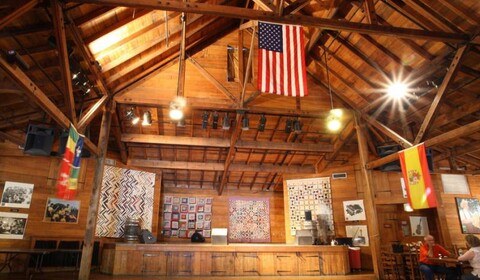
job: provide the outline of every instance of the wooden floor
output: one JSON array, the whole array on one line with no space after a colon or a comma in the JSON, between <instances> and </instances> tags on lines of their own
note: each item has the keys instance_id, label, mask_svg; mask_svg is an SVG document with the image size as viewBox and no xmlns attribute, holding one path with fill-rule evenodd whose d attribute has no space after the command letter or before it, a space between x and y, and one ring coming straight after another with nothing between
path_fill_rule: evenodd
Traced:
<instances>
[{"instance_id":1,"label":"wooden floor","mask_svg":"<svg viewBox=\"0 0 480 280\"><path fill-rule=\"evenodd\" d=\"M241 277L236 276L226 277L228 276L216 277L201 276L195 277L183 277L161 276L113 276L95 272L90 275L90 279L95 280L117 280L121 279L126 280L143 280L156 279L189 280L193 279L198 280L283 280L281 279L290 280L330 280L328 279L337 280L372 280L376 279L374 274L370 272L360 272L347 275L329 276L275 276L253 277L249 276ZM47 272L39 274L34 274L31 279L44 280L69 280L78 279L78 274L74 272ZM23 273L0 273L0 279L17 280L29 278Z\"/></svg>"}]
</instances>

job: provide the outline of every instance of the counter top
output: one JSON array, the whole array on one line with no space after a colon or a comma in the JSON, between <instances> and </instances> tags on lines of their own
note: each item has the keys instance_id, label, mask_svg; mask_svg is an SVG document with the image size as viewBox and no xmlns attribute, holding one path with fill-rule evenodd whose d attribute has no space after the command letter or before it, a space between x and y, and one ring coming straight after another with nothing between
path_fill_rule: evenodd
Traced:
<instances>
[{"instance_id":1,"label":"counter top","mask_svg":"<svg viewBox=\"0 0 480 280\"><path fill-rule=\"evenodd\" d=\"M128 251L133 250L178 251L212 251L235 252L252 252L252 247L257 252L306 252L319 251L340 252L349 250L347 246L312 245L280 244L282 243L231 243L227 245L214 245L210 243L157 243L153 244L133 243L118 242L116 243L105 243L103 249L109 249L124 250Z\"/></svg>"}]
</instances>

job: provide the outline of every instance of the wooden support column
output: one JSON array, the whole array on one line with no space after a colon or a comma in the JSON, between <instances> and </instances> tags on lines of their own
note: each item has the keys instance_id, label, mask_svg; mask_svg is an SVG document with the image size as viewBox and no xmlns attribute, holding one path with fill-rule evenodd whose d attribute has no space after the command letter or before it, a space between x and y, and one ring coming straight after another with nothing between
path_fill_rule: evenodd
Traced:
<instances>
[{"instance_id":1,"label":"wooden support column","mask_svg":"<svg viewBox=\"0 0 480 280\"><path fill-rule=\"evenodd\" d=\"M367 170L366 166L368 158L368 147L364 131L365 131L365 125L360 123L360 119L358 115L354 113L355 121L355 125L357 137L360 160L361 171L363 182L365 209L367 217L367 222L372 256L373 262L373 268L377 279L379 279L380 244L380 239L378 221L376 213L374 188L371 179L371 170Z\"/></svg>"},{"instance_id":2,"label":"wooden support column","mask_svg":"<svg viewBox=\"0 0 480 280\"><path fill-rule=\"evenodd\" d=\"M90 200L86 226L79 273L78 280L88 280L90 275L91 261L92 257L95 233L95 229L97 214L99 197L103 178L105 158L107 152L109 135L114 104L112 99L107 104L103 114L100 131L98 147L98 154L96 158L96 167L92 185L92 192Z\"/></svg>"}]
</instances>

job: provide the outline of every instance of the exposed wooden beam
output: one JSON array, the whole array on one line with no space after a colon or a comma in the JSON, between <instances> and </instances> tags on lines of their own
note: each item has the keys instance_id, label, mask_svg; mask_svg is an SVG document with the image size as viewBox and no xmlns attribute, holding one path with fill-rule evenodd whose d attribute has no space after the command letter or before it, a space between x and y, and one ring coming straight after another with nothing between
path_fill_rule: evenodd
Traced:
<instances>
[{"instance_id":1,"label":"exposed wooden beam","mask_svg":"<svg viewBox=\"0 0 480 280\"><path fill-rule=\"evenodd\" d=\"M448 153L446 152L441 154L437 156L435 156L435 161L440 161L446 159L451 155L453 154L457 156L459 156L464 155L468 153L472 153L480 150L480 142L474 142L476 143L471 143L467 145L459 147L454 148Z\"/></svg>"},{"instance_id":2,"label":"exposed wooden beam","mask_svg":"<svg viewBox=\"0 0 480 280\"><path fill-rule=\"evenodd\" d=\"M230 148L230 142L228 139L176 136L156 135L134 134L122 134L121 141L125 142L164 145L170 145L206 147L225 148ZM240 140L235 144L234 148L269 150L301 151L310 152L333 152L333 145L329 144L315 144L293 143L269 142L250 141Z\"/></svg>"},{"instance_id":3,"label":"exposed wooden beam","mask_svg":"<svg viewBox=\"0 0 480 280\"><path fill-rule=\"evenodd\" d=\"M99 99L96 103L91 106L79 121L77 125L78 132L79 131L84 131L87 125L91 122L98 112L102 111L101 109L106 103L110 98L108 95L104 95L103 97Z\"/></svg>"},{"instance_id":4,"label":"exposed wooden beam","mask_svg":"<svg viewBox=\"0 0 480 280\"><path fill-rule=\"evenodd\" d=\"M49 115L63 128L68 129L71 123L67 116L58 108L56 106L34 82L22 71L16 66L13 66L8 63L0 56L0 67L4 69L11 77L15 81L22 87L26 90L25 94L32 99ZM83 140L85 145L94 155L98 155L97 147L87 138Z\"/></svg>"},{"instance_id":5,"label":"exposed wooden beam","mask_svg":"<svg viewBox=\"0 0 480 280\"><path fill-rule=\"evenodd\" d=\"M253 2L259 6L262 10L272 12L276 11L276 9L275 5L273 5L271 1L269 2L268 2L264 0L253 0Z\"/></svg>"},{"instance_id":6,"label":"exposed wooden beam","mask_svg":"<svg viewBox=\"0 0 480 280\"><path fill-rule=\"evenodd\" d=\"M226 148L230 147L230 143L229 139L193 137L177 136L155 135L135 134L122 134L121 141L125 142L150 144L171 145L198 146L214 147L219 148Z\"/></svg>"},{"instance_id":7,"label":"exposed wooden beam","mask_svg":"<svg viewBox=\"0 0 480 280\"><path fill-rule=\"evenodd\" d=\"M112 127L111 125L112 130L111 133L112 133L115 140L116 145L120 152L120 156L122 164L127 164L127 149L125 143L121 141L121 132L119 119L117 113L115 113L112 117ZM117 111L116 109L115 112Z\"/></svg>"},{"instance_id":8,"label":"exposed wooden beam","mask_svg":"<svg viewBox=\"0 0 480 280\"><path fill-rule=\"evenodd\" d=\"M283 15L292 14L294 14L302 9L310 3L310 0L299 0L292 3L283 9Z\"/></svg>"},{"instance_id":9,"label":"exposed wooden beam","mask_svg":"<svg viewBox=\"0 0 480 280\"><path fill-rule=\"evenodd\" d=\"M319 18L309 16L293 15L279 16L274 12L255 10L230 6L199 3L192 4L187 2L162 0L157 1L153 0L138 0L134 2L127 0L76 0L71 2L91 3L102 5L107 5L133 7L139 8L177 11L200 14L206 14L220 17L239 18L243 19L260 20L278 23L289 24L295 24L326 29L352 32L384 36L392 36L402 38L420 39L436 41L453 42L467 42L469 38L468 34L432 31L395 27L373 25L355 22L349 22Z\"/></svg>"},{"instance_id":10,"label":"exposed wooden beam","mask_svg":"<svg viewBox=\"0 0 480 280\"><path fill-rule=\"evenodd\" d=\"M63 94L65 101L67 111L70 118L75 127L77 124L77 118L75 108L75 101L73 96L72 77L70 71L69 60L69 56L67 52L67 46L65 30L65 21L62 8L58 0L52 0L52 6L54 18L53 22L54 24L55 39L58 55L63 87Z\"/></svg>"},{"instance_id":11,"label":"exposed wooden beam","mask_svg":"<svg viewBox=\"0 0 480 280\"><path fill-rule=\"evenodd\" d=\"M128 166L132 166L150 168L170 169L183 170L192 170L215 171L223 171L225 166L224 167L224 163L208 163L202 162L180 161L172 161L152 160L134 159L130 159L126 162Z\"/></svg>"},{"instance_id":12,"label":"exposed wooden beam","mask_svg":"<svg viewBox=\"0 0 480 280\"><path fill-rule=\"evenodd\" d=\"M239 107L239 100L224 86L218 81L203 67L192 57L191 58L190 55L188 60L200 73L201 74L211 83L220 91L226 95L236 106L234 107ZM241 57L242 53L239 49L239 57L240 55Z\"/></svg>"},{"instance_id":13,"label":"exposed wooden beam","mask_svg":"<svg viewBox=\"0 0 480 280\"><path fill-rule=\"evenodd\" d=\"M182 13L180 19L181 17L181 38L180 42L179 63L179 70L177 86L177 96L182 97L184 97L185 79L185 72L186 68L185 63L185 52L186 44L185 46L186 36L186 14Z\"/></svg>"},{"instance_id":14,"label":"exposed wooden beam","mask_svg":"<svg viewBox=\"0 0 480 280\"><path fill-rule=\"evenodd\" d=\"M256 149L267 150L275 150L294 151L317 152L333 152L333 144L315 144L293 143L271 142L254 141L238 140L234 148Z\"/></svg>"},{"instance_id":15,"label":"exposed wooden beam","mask_svg":"<svg viewBox=\"0 0 480 280\"><path fill-rule=\"evenodd\" d=\"M0 131L0 138L3 139L10 141L10 142L15 144L19 146L23 146L25 144L25 140L23 139L21 139L16 136L10 134L6 132Z\"/></svg>"},{"instance_id":16,"label":"exposed wooden beam","mask_svg":"<svg viewBox=\"0 0 480 280\"><path fill-rule=\"evenodd\" d=\"M147 168L169 169L182 170L212 171L224 171L225 166L224 163L208 163L202 162L180 161L145 160L141 159L130 159L126 162L129 166L133 166ZM288 165L290 166L282 166L271 164L244 164L232 163L230 166L229 171L242 172L275 172L297 174L301 173L306 174L311 173L315 173L315 169L312 165L298 166Z\"/></svg>"},{"instance_id":17,"label":"exposed wooden beam","mask_svg":"<svg viewBox=\"0 0 480 280\"><path fill-rule=\"evenodd\" d=\"M425 146L429 147L433 147L459 137L463 137L464 136L469 135L480 130L480 120L471 123L440 135L424 141ZM398 153L394 153L385 157L372 161L367 164L367 169L372 169L391 162L398 159Z\"/></svg>"},{"instance_id":18,"label":"exposed wooden beam","mask_svg":"<svg viewBox=\"0 0 480 280\"><path fill-rule=\"evenodd\" d=\"M378 24L378 19L376 15L375 9L375 5L373 1L374 0L363 0L364 2L364 6L365 14L367 18L368 23L373 24Z\"/></svg>"},{"instance_id":19,"label":"exposed wooden beam","mask_svg":"<svg viewBox=\"0 0 480 280\"><path fill-rule=\"evenodd\" d=\"M362 182L361 186L364 191L365 207L365 212L369 218L367 222L369 228L373 229L369 233L370 239L372 242L370 243L373 262L373 270L377 278L379 278L380 256L380 247L381 247L378 221L377 217L376 206L374 203L375 199L375 189L372 182L372 171L366 169L368 158L368 145L366 144L365 129L365 125L358 115L354 114L354 119L357 138L361 173Z\"/></svg>"},{"instance_id":20,"label":"exposed wooden beam","mask_svg":"<svg viewBox=\"0 0 480 280\"><path fill-rule=\"evenodd\" d=\"M100 133L98 143L98 155L96 159L95 172L93 176L92 188L92 192L90 196L88 211L83 244L81 258L80 266L78 274L78 279L82 279L86 280L89 279L91 268L91 264L94 245L95 229L97 217L97 212L100 199L100 193L102 185L104 171L105 159L108 150L109 134L111 125L113 101L106 105L106 109L103 113L100 129Z\"/></svg>"},{"instance_id":21,"label":"exposed wooden beam","mask_svg":"<svg viewBox=\"0 0 480 280\"><path fill-rule=\"evenodd\" d=\"M407 148L413 146L409 141L405 139L397 133L385 125L381 123L372 117L366 114L362 114L361 117L364 119L371 125L387 136L394 141L404 148Z\"/></svg>"},{"instance_id":22,"label":"exposed wooden beam","mask_svg":"<svg viewBox=\"0 0 480 280\"><path fill-rule=\"evenodd\" d=\"M0 20L0 30L1 30L6 26L12 22L19 17L23 15L27 12L29 11L37 5L39 1L37 0L32 0L26 2L22 5L17 8L17 9Z\"/></svg>"},{"instance_id":23,"label":"exposed wooden beam","mask_svg":"<svg viewBox=\"0 0 480 280\"><path fill-rule=\"evenodd\" d=\"M226 158L225 157L224 169L220 183L218 191L218 194L221 195L226 185L228 176L229 168L233 160L236 151L235 149L235 145L239 138L242 131L241 128L242 117L245 115L237 112L236 117L235 125L230 140L230 145Z\"/></svg>"},{"instance_id":24,"label":"exposed wooden beam","mask_svg":"<svg viewBox=\"0 0 480 280\"><path fill-rule=\"evenodd\" d=\"M109 95L111 94L109 90L106 85L105 81L100 72L97 62L95 58L86 44L83 39L79 29L75 24L71 17L68 13L64 15L68 20L67 25L74 40L76 45L80 51L84 60L87 62L87 66L89 70L95 77L94 81L99 89L101 90L103 95Z\"/></svg>"},{"instance_id":25,"label":"exposed wooden beam","mask_svg":"<svg viewBox=\"0 0 480 280\"><path fill-rule=\"evenodd\" d=\"M469 44L465 44L458 49L455 56L452 61L444 79L442 83L438 89L437 93L428 111L420 128L414 141L414 145L420 143L430 127L431 122L433 121L443 100L449 86L454 80L456 74L460 67L462 60L467 52Z\"/></svg>"},{"instance_id":26,"label":"exposed wooden beam","mask_svg":"<svg viewBox=\"0 0 480 280\"><path fill-rule=\"evenodd\" d=\"M330 164L331 160L334 160L339 153L342 148L346 143L354 134L355 131L354 122L349 122L346 126L340 133L333 145L333 152L327 153L319 164L316 165L316 172L314 173L320 173Z\"/></svg>"}]
</instances>

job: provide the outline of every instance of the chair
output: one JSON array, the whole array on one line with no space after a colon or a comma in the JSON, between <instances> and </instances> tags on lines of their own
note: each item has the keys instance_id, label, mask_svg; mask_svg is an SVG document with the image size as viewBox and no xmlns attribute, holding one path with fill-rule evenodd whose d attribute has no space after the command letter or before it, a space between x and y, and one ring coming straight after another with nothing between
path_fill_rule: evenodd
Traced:
<instances>
[{"instance_id":1,"label":"chair","mask_svg":"<svg viewBox=\"0 0 480 280\"><path fill-rule=\"evenodd\" d=\"M400 264L398 260L398 254L393 253L385 251L381 253L381 259L383 274L383 278L381 279L392 280L398 280L402 279L401 276Z\"/></svg>"},{"instance_id":2,"label":"chair","mask_svg":"<svg viewBox=\"0 0 480 280\"><path fill-rule=\"evenodd\" d=\"M55 240L35 240L34 247L32 248L39 249L56 249L57 247L57 241ZM49 254L43 257L42 267L43 266L54 266L54 265L56 261L55 255ZM34 267L35 265L34 261L36 261L37 260L30 259L30 267Z\"/></svg>"},{"instance_id":3,"label":"chair","mask_svg":"<svg viewBox=\"0 0 480 280\"><path fill-rule=\"evenodd\" d=\"M68 252L59 252L59 253L63 258L63 262L62 260L61 266L72 267L78 268L81 252L70 252L66 251ZM59 242L58 249L61 250L79 250L80 248L80 241L65 241L63 240Z\"/></svg>"}]
</instances>

